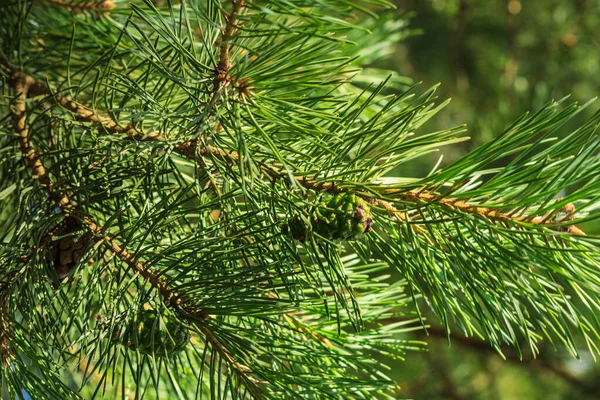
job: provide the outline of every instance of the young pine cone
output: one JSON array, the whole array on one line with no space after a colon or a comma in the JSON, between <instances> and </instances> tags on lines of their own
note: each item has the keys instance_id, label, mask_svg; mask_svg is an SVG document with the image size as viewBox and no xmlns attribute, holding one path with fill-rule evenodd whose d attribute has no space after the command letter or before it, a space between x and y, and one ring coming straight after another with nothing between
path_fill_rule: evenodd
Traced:
<instances>
[{"instance_id":1,"label":"young pine cone","mask_svg":"<svg viewBox=\"0 0 600 400\"><path fill-rule=\"evenodd\" d=\"M154 310L143 310L139 312L136 322L131 322L126 328L122 335L119 331L114 331L112 340L116 341L133 350L137 350L142 354L161 356L173 356L185 350L190 340L190 336L189 329L175 318L171 316L161 316L160 313Z\"/></svg>"},{"instance_id":2,"label":"young pine cone","mask_svg":"<svg viewBox=\"0 0 600 400\"><path fill-rule=\"evenodd\" d=\"M53 234L53 236L63 237L50 243L52 262L59 280L63 280L75 267L89 247L92 236L87 230L83 235L76 233L83 229L76 219L68 216Z\"/></svg>"},{"instance_id":3,"label":"young pine cone","mask_svg":"<svg viewBox=\"0 0 600 400\"><path fill-rule=\"evenodd\" d=\"M332 240L354 240L360 238L364 234L370 232L373 220L368 203L353 194L343 193L331 197L327 203L323 203L315 210L315 214L312 218L310 227L300 218L296 216L290 219L288 224L284 225L282 231L285 234L290 234L292 238L304 242L308 236L310 228L319 235Z\"/></svg>"}]
</instances>

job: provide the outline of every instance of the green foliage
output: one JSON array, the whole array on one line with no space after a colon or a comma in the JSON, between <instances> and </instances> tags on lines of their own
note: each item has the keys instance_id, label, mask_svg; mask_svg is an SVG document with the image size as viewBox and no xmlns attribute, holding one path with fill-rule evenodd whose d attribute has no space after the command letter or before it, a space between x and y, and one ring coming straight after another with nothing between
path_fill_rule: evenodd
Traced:
<instances>
[{"instance_id":1,"label":"green foliage","mask_svg":"<svg viewBox=\"0 0 600 400\"><path fill-rule=\"evenodd\" d=\"M427 326L420 309L426 304L446 327L485 338L494 346L529 347L535 354L543 341L559 342L577 356L574 334L580 334L591 352L598 353L599 326L600 258L598 237L583 234L575 225L598 218L598 113L574 130L567 123L588 107L554 101L514 122L503 134L450 165L439 163L420 178L399 173L420 158L463 140L464 126L430 132L425 124L448 103L437 104L434 88L420 92L403 78L383 77L380 70L359 68L388 54L395 41L412 34L403 22L378 23L373 9L390 6L386 1L267 1L117 2L115 7L75 8L56 1L16 1L2 6L0 29L2 88L0 130L0 316L3 390L14 399L24 391L34 398L171 398L395 398L401 395L381 358L402 358L408 350L422 350L422 342L408 339L407 333ZM79 238L87 238L67 275L56 269L52 248L66 236L79 246ZM292 237L300 240L300 222L315 232L300 244L281 231L286 221ZM20 70L37 81L20 94Z\"/></svg>"}]
</instances>

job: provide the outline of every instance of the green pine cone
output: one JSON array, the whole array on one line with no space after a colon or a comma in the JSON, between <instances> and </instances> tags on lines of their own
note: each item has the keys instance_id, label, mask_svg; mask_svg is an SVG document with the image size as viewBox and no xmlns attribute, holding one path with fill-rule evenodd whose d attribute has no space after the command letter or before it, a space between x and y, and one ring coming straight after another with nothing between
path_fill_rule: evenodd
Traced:
<instances>
[{"instance_id":1,"label":"green pine cone","mask_svg":"<svg viewBox=\"0 0 600 400\"><path fill-rule=\"evenodd\" d=\"M324 237L334 240L353 240L362 236L362 234L370 232L372 221L369 205L363 200L352 194L346 193L332 196L326 204L322 203L320 207L316 210L313 226L314 231Z\"/></svg>"},{"instance_id":2,"label":"green pine cone","mask_svg":"<svg viewBox=\"0 0 600 400\"><path fill-rule=\"evenodd\" d=\"M320 235L325 237L329 237L330 235L330 226L329 221L323 218L315 217L315 219L313 222L313 230Z\"/></svg>"},{"instance_id":3,"label":"green pine cone","mask_svg":"<svg viewBox=\"0 0 600 400\"><path fill-rule=\"evenodd\" d=\"M323 202L316 209L312 218L310 227L298 216L291 218L288 222L282 226L282 233L290 235L292 238L304 243L308 237L310 228L319 235L331 240L352 240L360 238L363 234L371 231L372 218L369 204L355 195L347 193L343 193L333 196L331 196L327 202Z\"/></svg>"},{"instance_id":4,"label":"green pine cone","mask_svg":"<svg viewBox=\"0 0 600 400\"><path fill-rule=\"evenodd\" d=\"M161 316L157 311L151 310L143 310L138 314L137 323L132 325L123 336L123 344L132 349L136 349L143 354L158 356L172 356L183 351L189 342L190 338L190 334L188 328L183 325L178 321L171 317ZM159 322L164 321L164 326Z\"/></svg>"}]
</instances>

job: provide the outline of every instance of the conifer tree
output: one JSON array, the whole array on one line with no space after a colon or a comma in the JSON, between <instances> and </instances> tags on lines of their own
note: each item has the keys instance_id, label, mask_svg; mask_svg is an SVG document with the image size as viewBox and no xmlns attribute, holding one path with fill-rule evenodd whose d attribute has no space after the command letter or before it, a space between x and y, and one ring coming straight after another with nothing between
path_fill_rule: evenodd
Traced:
<instances>
[{"instance_id":1,"label":"conifer tree","mask_svg":"<svg viewBox=\"0 0 600 400\"><path fill-rule=\"evenodd\" d=\"M402 397L402 392L388 375L386 361L425 346L407 333L441 323L450 341L456 335L478 336L500 351L504 344L535 353L543 340L567 348L576 358L581 345L599 353L600 242L581 225L597 218L600 195L598 114L576 129L567 124L586 106L557 100L511 124L497 138L450 164L440 159L426 176L407 176L412 162L465 139L463 126L430 133L426 124L447 102L437 103L435 88L424 90L369 66L388 52L391 44L409 34L404 21L378 20L375 10L392 6L384 0L194 0L181 2L138 0L3 0L0 17L0 341L2 389L5 397L42 399L99 398L365 399Z\"/></svg>"}]
</instances>

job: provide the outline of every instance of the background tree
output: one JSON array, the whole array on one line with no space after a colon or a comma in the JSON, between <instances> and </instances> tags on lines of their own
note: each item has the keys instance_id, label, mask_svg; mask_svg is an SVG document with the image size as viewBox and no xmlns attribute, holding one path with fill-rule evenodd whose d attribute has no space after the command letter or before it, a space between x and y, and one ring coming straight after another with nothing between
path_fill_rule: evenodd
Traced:
<instances>
[{"instance_id":1,"label":"background tree","mask_svg":"<svg viewBox=\"0 0 600 400\"><path fill-rule=\"evenodd\" d=\"M437 92L441 98L453 98L447 108L427 124L430 130L466 122L471 140L442 150L446 160L452 160L501 133L507 121L515 120L524 110L538 109L550 98L561 98L570 94L573 99L590 99L598 94L600 83L597 78L598 60L590 55L597 50L597 37L593 30L600 22L597 5L589 1L566 2L534 0L525 2L498 0L483 2L451 0L419 1L404 0L395 2L399 9L392 18L396 19L411 11L410 26L421 29L419 33L394 45L389 57L376 61L377 66L396 70L427 86L442 82ZM454 339L450 348L442 330L430 330L427 340L430 353L418 353L409 357L411 368L395 368L395 377L409 398L448 398L450 389L457 398L506 399L520 398L537 399L594 399L597 395L598 365L584 348L580 349L580 358L575 360L561 348L548 344L535 359L526 354L522 360L508 349L504 350L508 363L479 341ZM596 107L589 107L568 123L569 130L575 128L593 115ZM412 165L417 174L428 173L435 156ZM598 223L585 223L585 233L598 233Z\"/></svg>"},{"instance_id":2,"label":"background tree","mask_svg":"<svg viewBox=\"0 0 600 400\"><path fill-rule=\"evenodd\" d=\"M599 252L597 238L581 229L596 217L599 196L597 113L575 127L568 124L587 108L562 101L547 103L536 113L521 116L499 136L449 164L440 159L421 175L413 166L442 147L463 141L464 127L428 131L426 123L447 103L436 104L435 91L408 87L406 79L372 67L393 49L392 45L409 34L404 20L375 18L385 1L195 1L190 3L21 1L5 3L0 14L1 68L3 79L0 181L0 234L2 382L6 397L59 398L165 398L363 398L404 396L382 360L403 357L407 350L422 350L424 342L412 339L408 332L426 330L466 340L459 332L486 340L493 351L512 345L517 356L535 354L548 342L579 356L581 348L598 353Z\"/></svg>"}]
</instances>

